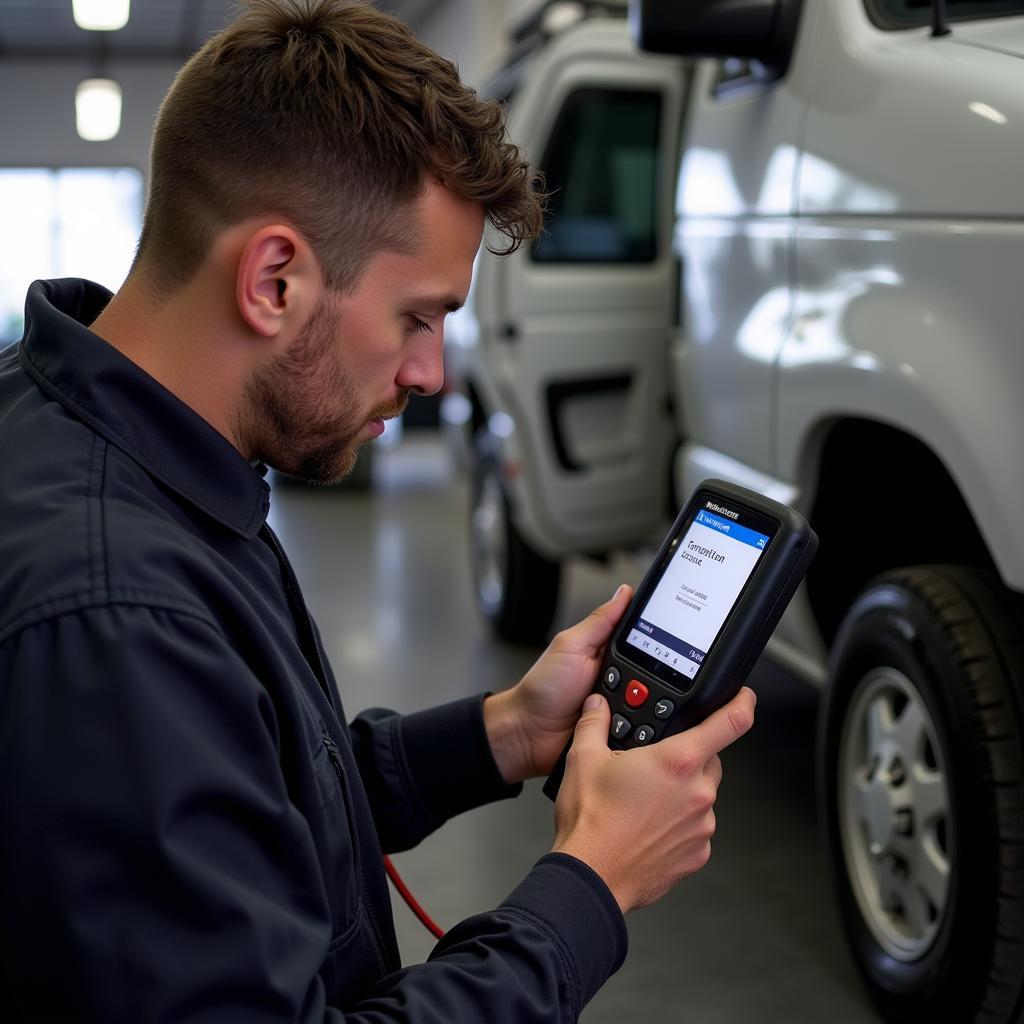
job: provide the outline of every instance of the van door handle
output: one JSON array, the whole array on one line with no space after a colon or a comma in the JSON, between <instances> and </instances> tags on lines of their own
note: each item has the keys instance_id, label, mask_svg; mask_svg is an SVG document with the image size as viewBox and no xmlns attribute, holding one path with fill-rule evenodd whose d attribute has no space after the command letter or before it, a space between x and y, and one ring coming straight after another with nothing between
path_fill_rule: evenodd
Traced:
<instances>
[{"instance_id":1,"label":"van door handle","mask_svg":"<svg viewBox=\"0 0 1024 1024\"><path fill-rule=\"evenodd\" d=\"M510 341L518 339L519 333L519 328L517 323L513 321L507 321L499 327L498 334L499 338Z\"/></svg>"}]
</instances>

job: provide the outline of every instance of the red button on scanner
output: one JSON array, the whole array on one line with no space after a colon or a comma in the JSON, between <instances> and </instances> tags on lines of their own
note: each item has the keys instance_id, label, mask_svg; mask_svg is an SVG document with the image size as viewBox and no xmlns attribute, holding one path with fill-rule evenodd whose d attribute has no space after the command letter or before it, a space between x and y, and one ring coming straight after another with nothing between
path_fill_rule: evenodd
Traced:
<instances>
[{"instance_id":1,"label":"red button on scanner","mask_svg":"<svg viewBox=\"0 0 1024 1024\"><path fill-rule=\"evenodd\" d=\"M643 705L649 695L648 688L640 681L633 679L628 684L625 691L625 701L630 707L637 708Z\"/></svg>"}]
</instances>

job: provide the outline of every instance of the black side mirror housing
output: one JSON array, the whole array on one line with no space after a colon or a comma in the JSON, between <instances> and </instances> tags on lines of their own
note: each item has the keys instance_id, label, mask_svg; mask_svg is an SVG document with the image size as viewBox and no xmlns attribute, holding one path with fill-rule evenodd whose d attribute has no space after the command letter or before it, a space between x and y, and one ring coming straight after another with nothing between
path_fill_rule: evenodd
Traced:
<instances>
[{"instance_id":1,"label":"black side mirror housing","mask_svg":"<svg viewBox=\"0 0 1024 1024\"><path fill-rule=\"evenodd\" d=\"M737 57L757 60L778 74L784 73L791 56L802 0L630 0L630 25L635 44L644 51L694 57Z\"/></svg>"}]
</instances>

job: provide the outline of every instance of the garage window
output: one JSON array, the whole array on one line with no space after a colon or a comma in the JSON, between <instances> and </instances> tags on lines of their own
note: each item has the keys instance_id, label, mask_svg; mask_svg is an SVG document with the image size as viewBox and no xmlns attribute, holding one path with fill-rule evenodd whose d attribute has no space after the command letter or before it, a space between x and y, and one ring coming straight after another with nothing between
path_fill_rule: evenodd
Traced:
<instances>
[{"instance_id":1,"label":"garage window","mask_svg":"<svg viewBox=\"0 0 1024 1024\"><path fill-rule=\"evenodd\" d=\"M656 92L583 89L570 94L559 115L541 166L550 193L545 234L534 244L531 257L537 262L638 263L654 261L657 253L656 211L657 173L661 95Z\"/></svg>"},{"instance_id":2,"label":"garage window","mask_svg":"<svg viewBox=\"0 0 1024 1024\"><path fill-rule=\"evenodd\" d=\"M27 288L34 279L70 276L86 277L116 291L127 275L141 229L143 202L143 178L136 168L118 167L114 168L34 168L0 169L0 207L3 217L5 239L0 251L0 346L18 340L23 332L23 311Z\"/></svg>"}]
</instances>

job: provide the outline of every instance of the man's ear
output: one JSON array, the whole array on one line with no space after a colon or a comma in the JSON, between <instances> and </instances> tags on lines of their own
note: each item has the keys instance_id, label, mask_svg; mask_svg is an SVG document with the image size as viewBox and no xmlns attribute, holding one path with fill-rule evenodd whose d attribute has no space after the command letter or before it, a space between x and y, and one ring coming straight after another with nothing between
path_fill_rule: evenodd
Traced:
<instances>
[{"instance_id":1,"label":"man's ear","mask_svg":"<svg viewBox=\"0 0 1024 1024\"><path fill-rule=\"evenodd\" d=\"M304 324L315 307L322 286L319 264L310 246L294 229L285 224L262 226L248 238L239 258L236 281L236 300L241 316L253 331L266 338L279 338L283 333L288 338Z\"/></svg>"}]
</instances>

